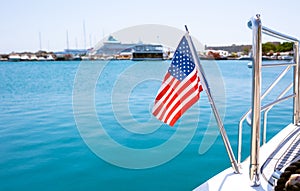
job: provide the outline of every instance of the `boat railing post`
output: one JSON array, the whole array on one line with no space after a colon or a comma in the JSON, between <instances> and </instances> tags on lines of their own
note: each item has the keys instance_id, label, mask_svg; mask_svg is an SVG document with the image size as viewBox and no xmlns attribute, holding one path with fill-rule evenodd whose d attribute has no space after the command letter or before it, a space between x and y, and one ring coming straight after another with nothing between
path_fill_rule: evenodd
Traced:
<instances>
[{"instance_id":1,"label":"boat railing post","mask_svg":"<svg viewBox=\"0 0 300 191\"><path fill-rule=\"evenodd\" d=\"M300 125L300 70L299 45L300 41L296 38L283 34L263 26L259 15L255 15L257 16L252 18L248 23L249 28L252 29L252 37L253 35L252 44L253 59L252 62L252 102L251 107L252 111L251 126L251 138L250 161L249 175L252 186L260 186L260 166L259 162L260 140L261 116L261 111L264 111L266 109L264 117L264 135L263 139L265 144L266 138L266 123L267 115L268 111L272 108L274 104L281 102L284 99L294 98L293 103L293 121L294 125ZM265 92L261 97L261 81L262 59L262 33L277 38L294 43L294 63L287 63L288 67L282 72ZM261 106L261 102L264 97L272 90L279 81L289 70L291 66L294 66L293 84L290 84L279 96L276 101L269 105ZM293 88L293 94L288 96L282 97L287 93L292 86ZM238 151L240 155L240 147ZM275 65L283 66L279 64ZM239 140L241 139L239 136Z\"/></svg>"},{"instance_id":2,"label":"boat railing post","mask_svg":"<svg viewBox=\"0 0 300 191\"><path fill-rule=\"evenodd\" d=\"M293 106L293 121L294 125L298 125L300 121L300 91L299 93L300 89L299 87L300 83L300 79L299 56L299 42L297 41L295 42L294 43L294 61L295 65L294 68L294 84L293 93L295 94Z\"/></svg>"},{"instance_id":3,"label":"boat railing post","mask_svg":"<svg viewBox=\"0 0 300 191\"><path fill-rule=\"evenodd\" d=\"M252 119L251 140L250 163L250 167L249 171L250 181L252 186L260 186L259 163L260 137L260 132L261 110L261 76L262 54L262 26L260 16L256 14L256 18L252 18L252 24L253 42L252 49L253 53L252 82Z\"/></svg>"}]
</instances>

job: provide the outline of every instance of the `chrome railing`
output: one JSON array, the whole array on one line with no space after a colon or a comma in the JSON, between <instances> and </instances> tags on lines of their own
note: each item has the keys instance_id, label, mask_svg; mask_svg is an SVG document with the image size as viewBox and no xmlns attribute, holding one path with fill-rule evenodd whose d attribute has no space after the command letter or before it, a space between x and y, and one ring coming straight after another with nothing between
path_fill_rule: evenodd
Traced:
<instances>
[{"instance_id":1,"label":"chrome railing","mask_svg":"<svg viewBox=\"0 0 300 191\"><path fill-rule=\"evenodd\" d=\"M242 143L242 131L243 123L246 119L248 123L252 128L251 133L250 167L249 172L250 179L252 186L256 186L260 185L259 166L260 135L261 123L261 112L264 112L263 129L263 144L266 143L266 139L267 117L268 113L274 105L293 97L293 123L298 126L299 122L299 105L300 101L299 96L299 76L300 78L299 69L299 40L295 38L275 31L266 27L262 26L261 20L259 15L255 16L248 23L249 28L252 29L253 40L252 45L253 58L252 63L252 106L242 117L239 123L238 144L238 163L241 163ZM273 64L262 64L262 34L264 34L294 43L294 55L293 62ZM277 98L272 102L262 106L261 102L287 73L293 67L293 82L282 91ZM274 67L277 66L284 66L285 68L281 73L262 94L261 89L261 73L262 67ZM293 87L293 93L289 95L285 94Z\"/></svg>"}]
</instances>

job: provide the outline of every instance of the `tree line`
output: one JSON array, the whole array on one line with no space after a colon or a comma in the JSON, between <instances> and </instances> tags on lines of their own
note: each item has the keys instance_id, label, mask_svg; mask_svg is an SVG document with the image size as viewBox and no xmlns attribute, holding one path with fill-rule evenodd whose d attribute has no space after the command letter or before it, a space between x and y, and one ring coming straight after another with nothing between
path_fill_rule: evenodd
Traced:
<instances>
[{"instance_id":1,"label":"tree line","mask_svg":"<svg viewBox=\"0 0 300 191\"><path fill-rule=\"evenodd\" d=\"M288 42L278 43L266 42L268 43L263 43L262 46L262 50L263 54L272 53L281 52L285 52L292 51L293 49L293 44L292 42Z\"/></svg>"}]
</instances>

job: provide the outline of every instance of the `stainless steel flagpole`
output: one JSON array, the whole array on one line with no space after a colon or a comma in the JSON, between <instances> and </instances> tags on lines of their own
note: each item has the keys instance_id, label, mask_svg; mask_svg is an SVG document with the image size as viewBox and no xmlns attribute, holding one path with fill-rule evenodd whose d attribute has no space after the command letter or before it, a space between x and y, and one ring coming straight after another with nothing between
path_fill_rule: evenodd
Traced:
<instances>
[{"instance_id":1,"label":"stainless steel flagpole","mask_svg":"<svg viewBox=\"0 0 300 191\"><path fill-rule=\"evenodd\" d=\"M221 119L213 98L207 81L205 75L204 71L202 67L194 45L188 31L187 26L185 26L187 32L185 35L186 38L188 43L191 48L193 59L200 72L200 76L201 84L207 95L215 118L217 122L218 126L220 132L227 152L233 169L235 173L240 173L240 171L236 160L230 143L225 129L223 123Z\"/></svg>"}]
</instances>

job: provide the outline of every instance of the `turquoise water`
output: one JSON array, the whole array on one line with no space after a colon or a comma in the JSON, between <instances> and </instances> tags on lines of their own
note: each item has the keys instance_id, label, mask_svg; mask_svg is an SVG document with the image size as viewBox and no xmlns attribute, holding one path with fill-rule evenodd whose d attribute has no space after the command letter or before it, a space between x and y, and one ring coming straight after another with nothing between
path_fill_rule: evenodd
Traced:
<instances>
[{"instance_id":1,"label":"turquoise water","mask_svg":"<svg viewBox=\"0 0 300 191\"><path fill-rule=\"evenodd\" d=\"M160 81L168 67L169 62L133 62L129 61L93 62L77 62L0 62L0 154L0 190L74 190L190 190L196 187L215 174L230 166L221 138L217 136L216 140L207 146L204 153L199 154L199 148L201 141L208 137L216 137L217 127L210 127L206 133L211 114L205 93L201 93L199 104L194 106L182 119L179 124L172 128L162 124L154 119L150 113L152 104L160 85ZM218 61L214 63L206 60L203 64L210 81L214 81L225 86L223 94L222 87L212 88L217 98L225 96L225 102L220 101L226 110L224 123L235 154L237 145L237 125L240 118L250 107L251 78L251 70L247 68L248 61ZM269 115L268 139L291 121L291 101L275 106ZM107 135L124 147L137 150L150 149L162 145L176 135L178 139L166 150L158 151L153 149L141 156L132 157L123 152L114 152L115 145L103 138ZM95 112L98 121L100 121L105 133L85 133L93 123L91 116ZM245 125L244 132L243 159L249 154L250 129ZM266 69L263 75L266 82L270 82L273 76L277 76L282 67L278 69ZM155 164L155 159L161 159L165 153L170 153L178 147L182 146L181 150L159 164ZM85 104L89 98L93 99L95 109L91 111ZM123 165L117 165L103 156L112 157ZM286 85L291 78L284 78L279 87ZM272 100L275 96L276 91L265 100ZM89 142L88 136L97 138ZM212 69L214 65L218 67L219 71ZM80 124L84 124L86 129L81 129ZM93 94L88 93L91 87ZM100 148L99 152L93 146ZM187 139L187 143L180 143ZM219 72L222 78L217 77ZM103 155L98 153L105 151ZM98 68L101 73L97 73Z\"/></svg>"}]
</instances>

